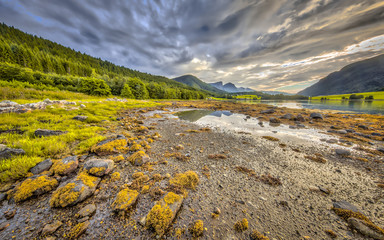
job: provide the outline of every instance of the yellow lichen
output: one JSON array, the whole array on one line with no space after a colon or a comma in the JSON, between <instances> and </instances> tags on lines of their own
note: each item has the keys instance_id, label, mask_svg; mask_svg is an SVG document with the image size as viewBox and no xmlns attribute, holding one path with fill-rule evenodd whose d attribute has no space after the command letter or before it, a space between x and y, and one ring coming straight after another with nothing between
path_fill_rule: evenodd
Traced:
<instances>
[{"instance_id":1,"label":"yellow lichen","mask_svg":"<svg viewBox=\"0 0 384 240\"><path fill-rule=\"evenodd\" d=\"M132 190L128 188L125 188L118 193L115 200L112 204L112 207L116 210L125 210L129 208L134 202L137 198L139 194L136 190Z\"/></svg>"},{"instance_id":2,"label":"yellow lichen","mask_svg":"<svg viewBox=\"0 0 384 240\"><path fill-rule=\"evenodd\" d=\"M94 167L90 169L89 168L88 172L93 175L99 175L100 173L104 173L106 169L105 167Z\"/></svg>"},{"instance_id":3,"label":"yellow lichen","mask_svg":"<svg viewBox=\"0 0 384 240\"><path fill-rule=\"evenodd\" d=\"M141 177L145 174L141 172L135 172L137 173L132 174L132 178L136 179Z\"/></svg>"},{"instance_id":4,"label":"yellow lichen","mask_svg":"<svg viewBox=\"0 0 384 240\"><path fill-rule=\"evenodd\" d=\"M235 223L234 228L236 231L240 232L244 231L248 229L248 220L245 218L242 219L242 220Z\"/></svg>"},{"instance_id":5,"label":"yellow lichen","mask_svg":"<svg viewBox=\"0 0 384 240\"><path fill-rule=\"evenodd\" d=\"M33 196L34 192L38 190L42 193L48 192L52 190L56 187L58 186L58 182L56 179L47 177L48 176L40 176L40 177L33 179L26 179L17 189L14 195L15 202L19 202L27 199Z\"/></svg>"},{"instance_id":6,"label":"yellow lichen","mask_svg":"<svg viewBox=\"0 0 384 240\"><path fill-rule=\"evenodd\" d=\"M172 192L169 192L164 198L164 202L169 205L170 205L176 202L180 201L181 197L178 195Z\"/></svg>"},{"instance_id":7,"label":"yellow lichen","mask_svg":"<svg viewBox=\"0 0 384 240\"><path fill-rule=\"evenodd\" d=\"M147 142L149 143L153 143L154 140L151 138L147 138Z\"/></svg>"},{"instance_id":8,"label":"yellow lichen","mask_svg":"<svg viewBox=\"0 0 384 240\"><path fill-rule=\"evenodd\" d=\"M68 169L72 168L73 165L76 165L76 162L74 161L69 162L66 164L59 160L54 163L52 167L52 171L56 174L58 174L62 175L68 171Z\"/></svg>"},{"instance_id":9,"label":"yellow lichen","mask_svg":"<svg viewBox=\"0 0 384 240\"><path fill-rule=\"evenodd\" d=\"M279 139L271 136L262 136L262 138L272 141L281 141Z\"/></svg>"},{"instance_id":10,"label":"yellow lichen","mask_svg":"<svg viewBox=\"0 0 384 240\"><path fill-rule=\"evenodd\" d=\"M52 196L50 202L51 207L65 207L76 201L84 189L84 187L78 192L73 191L76 185L75 183L70 183L60 188L55 191Z\"/></svg>"},{"instance_id":11,"label":"yellow lichen","mask_svg":"<svg viewBox=\"0 0 384 240\"><path fill-rule=\"evenodd\" d=\"M80 173L79 173L77 177L77 180L81 180L85 185L92 188L93 187L95 187L96 181L97 183L98 178L90 175L88 174L84 171Z\"/></svg>"},{"instance_id":12,"label":"yellow lichen","mask_svg":"<svg viewBox=\"0 0 384 240\"><path fill-rule=\"evenodd\" d=\"M170 180L170 184L180 187L192 189L195 189L196 187L199 182L199 178L197 174L193 171L188 171L186 172L181 174L177 174L174 178Z\"/></svg>"},{"instance_id":13,"label":"yellow lichen","mask_svg":"<svg viewBox=\"0 0 384 240\"><path fill-rule=\"evenodd\" d=\"M151 177L155 180L153 181L161 181L162 180L162 176L159 174L155 174Z\"/></svg>"},{"instance_id":14,"label":"yellow lichen","mask_svg":"<svg viewBox=\"0 0 384 240\"><path fill-rule=\"evenodd\" d=\"M145 185L142 187L141 194L145 194L149 192L150 186L149 185Z\"/></svg>"},{"instance_id":15,"label":"yellow lichen","mask_svg":"<svg viewBox=\"0 0 384 240\"><path fill-rule=\"evenodd\" d=\"M158 202L150 211L147 216L146 221L146 227L153 229L156 233L158 235L163 235L167 229L173 217L173 213L171 209L166 205L162 207Z\"/></svg>"},{"instance_id":16,"label":"yellow lichen","mask_svg":"<svg viewBox=\"0 0 384 240\"><path fill-rule=\"evenodd\" d=\"M250 239L253 240L269 240L269 238L265 236L256 230L254 230L250 235Z\"/></svg>"},{"instance_id":17,"label":"yellow lichen","mask_svg":"<svg viewBox=\"0 0 384 240\"><path fill-rule=\"evenodd\" d=\"M83 223L79 223L72 228L67 235L66 233L65 236L66 237L70 239L73 239L78 237L80 233L86 229L84 228L87 223L88 222L81 222Z\"/></svg>"},{"instance_id":18,"label":"yellow lichen","mask_svg":"<svg viewBox=\"0 0 384 240\"><path fill-rule=\"evenodd\" d=\"M134 153L130 156L129 156L128 160L131 164L135 164L136 162L140 164L141 162L142 164L142 158L146 156L146 155L144 151L139 151Z\"/></svg>"},{"instance_id":19,"label":"yellow lichen","mask_svg":"<svg viewBox=\"0 0 384 240\"><path fill-rule=\"evenodd\" d=\"M181 239L182 235L183 235L185 231L184 227L183 229L181 228L176 228L175 231L175 236L178 240Z\"/></svg>"},{"instance_id":20,"label":"yellow lichen","mask_svg":"<svg viewBox=\"0 0 384 240\"><path fill-rule=\"evenodd\" d=\"M328 230L323 230L332 238L337 238L337 235L333 230L327 229Z\"/></svg>"},{"instance_id":21,"label":"yellow lichen","mask_svg":"<svg viewBox=\"0 0 384 240\"><path fill-rule=\"evenodd\" d=\"M112 141L111 141L102 145L94 147L93 150L93 152L100 153L108 154L109 153L120 152L124 152L128 151L127 144L127 140L125 139L117 139Z\"/></svg>"},{"instance_id":22,"label":"yellow lichen","mask_svg":"<svg viewBox=\"0 0 384 240\"><path fill-rule=\"evenodd\" d=\"M111 157L111 159L115 162L119 162L124 160L124 156L123 155L119 155L115 157Z\"/></svg>"},{"instance_id":23,"label":"yellow lichen","mask_svg":"<svg viewBox=\"0 0 384 240\"><path fill-rule=\"evenodd\" d=\"M111 179L110 177L111 181L119 181L121 178L121 176L119 172L115 172L111 174Z\"/></svg>"},{"instance_id":24,"label":"yellow lichen","mask_svg":"<svg viewBox=\"0 0 384 240\"><path fill-rule=\"evenodd\" d=\"M139 144L135 143L129 148L129 151L134 152L138 151L143 147Z\"/></svg>"},{"instance_id":25,"label":"yellow lichen","mask_svg":"<svg viewBox=\"0 0 384 240\"><path fill-rule=\"evenodd\" d=\"M189 231L195 239L196 238L199 237L203 235L204 228L203 225L203 221L201 220L197 220L189 229Z\"/></svg>"}]
</instances>

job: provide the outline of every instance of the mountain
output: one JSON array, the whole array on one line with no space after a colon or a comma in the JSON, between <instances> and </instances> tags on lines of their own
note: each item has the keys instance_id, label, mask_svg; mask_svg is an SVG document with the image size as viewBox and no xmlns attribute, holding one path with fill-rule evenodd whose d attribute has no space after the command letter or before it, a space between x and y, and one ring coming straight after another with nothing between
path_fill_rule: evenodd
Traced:
<instances>
[{"instance_id":1,"label":"mountain","mask_svg":"<svg viewBox=\"0 0 384 240\"><path fill-rule=\"evenodd\" d=\"M289 96L290 95L294 95L289 93L278 91L263 91L261 92L266 94L273 95L277 95L282 94L280 95L285 95Z\"/></svg>"},{"instance_id":2,"label":"mountain","mask_svg":"<svg viewBox=\"0 0 384 240\"><path fill-rule=\"evenodd\" d=\"M202 81L198 78L192 75L185 75L172 79L180 83L182 83L197 89L209 91L215 93L217 93L224 94L225 92L213 86Z\"/></svg>"},{"instance_id":3,"label":"mountain","mask_svg":"<svg viewBox=\"0 0 384 240\"><path fill-rule=\"evenodd\" d=\"M215 87L216 88L226 92L232 93L241 92L254 92L254 90L249 88L237 87L232 83L228 83L224 85L223 86L223 82L219 81L220 82L210 83L210 85Z\"/></svg>"},{"instance_id":4,"label":"mountain","mask_svg":"<svg viewBox=\"0 0 384 240\"><path fill-rule=\"evenodd\" d=\"M300 95L311 96L328 95L341 94L366 92L382 90L384 87L384 54L378 56L351 64L346 66L339 71L330 74L313 85L297 93Z\"/></svg>"}]
</instances>

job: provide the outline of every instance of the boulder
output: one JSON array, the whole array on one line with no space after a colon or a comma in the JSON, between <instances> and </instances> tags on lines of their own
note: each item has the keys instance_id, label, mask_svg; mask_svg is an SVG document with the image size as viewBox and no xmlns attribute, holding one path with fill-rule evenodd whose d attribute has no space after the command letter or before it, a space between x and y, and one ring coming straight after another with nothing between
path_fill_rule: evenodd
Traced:
<instances>
[{"instance_id":1,"label":"boulder","mask_svg":"<svg viewBox=\"0 0 384 240\"><path fill-rule=\"evenodd\" d=\"M271 114L277 112L273 109L266 109L268 110L263 110L259 113L264 114Z\"/></svg>"},{"instance_id":2,"label":"boulder","mask_svg":"<svg viewBox=\"0 0 384 240\"><path fill-rule=\"evenodd\" d=\"M296 120L300 122L305 122L305 118L300 114L299 113L296 117Z\"/></svg>"},{"instance_id":3,"label":"boulder","mask_svg":"<svg viewBox=\"0 0 384 240\"><path fill-rule=\"evenodd\" d=\"M54 178L49 177L44 175L40 176L36 175L38 176L33 176L27 179L21 183L21 185L16 188L13 197L16 202L20 202L28 199L34 196L38 196L53 190L54 189L58 186L58 181Z\"/></svg>"},{"instance_id":4,"label":"boulder","mask_svg":"<svg viewBox=\"0 0 384 240\"><path fill-rule=\"evenodd\" d=\"M143 151L140 151L133 153L128 159L129 162L131 162L131 164L136 166L140 166L144 164L150 160L150 157Z\"/></svg>"},{"instance_id":5,"label":"boulder","mask_svg":"<svg viewBox=\"0 0 384 240\"><path fill-rule=\"evenodd\" d=\"M64 207L76 205L78 203L83 201L92 195L95 191L101 179L90 175L85 172L81 172L75 179L63 186L57 189L52 195L50 202L51 207Z\"/></svg>"},{"instance_id":6,"label":"boulder","mask_svg":"<svg viewBox=\"0 0 384 240\"><path fill-rule=\"evenodd\" d=\"M35 175L39 174L45 171L49 170L53 163L51 159L47 159L39 163L34 167L30 169L30 172L34 174Z\"/></svg>"},{"instance_id":7,"label":"boulder","mask_svg":"<svg viewBox=\"0 0 384 240\"><path fill-rule=\"evenodd\" d=\"M0 148L0 159L7 159L13 157L11 156L24 155L25 153L26 152L22 149L18 149L6 147L7 146L2 145Z\"/></svg>"},{"instance_id":8,"label":"boulder","mask_svg":"<svg viewBox=\"0 0 384 240\"><path fill-rule=\"evenodd\" d=\"M19 104L15 102L8 100L4 100L0 102L0 106L1 108L10 107L15 107L19 106Z\"/></svg>"},{"instance_id":9,"label":"boulder","mask_svg":"<svg viewBox=\"0 0 384 240\"><path fill-rule=\"evenodd\" d=\"M343 156L347 156L351 155L351 152L349 150L343 149L335 149L335 153L338 155Z\"/></svg>"},{"instance_id":10,"label":"boulder","mask_svg":"<svg viewBox=\"0 0 384 240\"><path fill-rule=\"evenodd\" d=\"M316 113L311 113L310 116L310 118L315 119L319 119L323 120L324 119L322 114L318 113L314 112Z\"/></svg>"},{"instance_id":11,"label":"boulder","mask_svg":"<svg viewBox=\"0 0 384 240\"><path fill-rule=\"evenodd\" d=\"M90 224L90 222L88 221L84 221L86 222L79 223L72 228L68 233L67 237L70 239L77 239L84 233L85 233Z\"/></svg>"},{"instance_id":12,"label":"boulder","mask_svg":"<svg viewBox=\"0 0 384 240\"><path fill-rule=\"evenodd\" d=\"M270 123L273 123L278 124L282 122L277 118L272 117L269 119Z\"/></svg>"},{"instance_id":13,"label":"boulder","mask_svg":"<svg viewBox=\"0 0 384 240\"><path fill-rule=\"evenodd\" d=\"M365 130L368 130L369 129L368 126L364 125L358 125L358 128Z\"/></svg>"},{"instance_id":14,"label":"boulder","mask_svg":"<svg viewBox=\"0 0 384 240\"><path fill-rule=\"evenodd\" d=\"M72 118L75 120L84 121L88 118L88 116L84 116L78 115Z\"/></svg>"},{"instance_id":15,"label":"boulder","mask_svg":"<svg viewBox=\"0 0 384 240\"><path fill-rule=\"evenodd\" d=\"M135 204L139 196L139 194L136 190L132 190L128 188L125 188L119 192L116 197L113 203L112 204L112 209L115 211L125 211Z\"/></svg>"},{"instance_id":16,"label":"boulder","mask_svg":"<svg viewBox=\"0 0 384 240\"><path fill-rule=\"evenodd\" d=\"M380 240L384 240L384 234L382 233L380 233L374 230L367 225L366 222L356 218L351 217L351 218L348 219L348 223L349 223L351 227L355 229L363 235L368 237Z\"/></svg>"},{"instance_id":17,"label":"boulder","mask_svg":"<svg viewBox=\"0 0 384 240\"><path fill-rule=\"evenodd\" d=\"M347 210L355 212L361 212L357 207L350 203L346 201L336 201L338 202L334 202L333 205L334 208L339 208L345 210Z\"/></svg>"},{"instance_id":18,"label":"boulder","mask_svg":"<svg viewBox=\"0 0 384 240\"><path fill-rule=\"evenodd\" d=\"M91 216L96 212L96 205L94 204L89 204L87 205L81 209L78 213L78 218L90 217Z\"/></svg>"},{"instance_id":19,"label":"boulder","mask_svg":"<svg viewBox=\"0 0 384 240\"><path fill-rule=\"evenodd\" d=\"M69 156L55 163L52 168L53 168L54 173L62 175L66 175L76 170L79 164L78 159L77 161L77 156Z\"/></svg>"},{"instance_id":20,"label":"boulder","mask_svg":"<svg viewBox=\"0 0 384 240\"><path fill-rule=\"evenodd\" d=\"M53 136L61 135L67 133L67 131L53 130L41 129L37 129L34 133L34 135L38 137Z\"/></svg>"},{"instance_id":21,"label":"boulder","mask_svg":"<svg viewBox=\"0 0 384 240\"><path fill-rule=\"evenodd\" d=\"M49 235L53 234L58 228L62 226L63 223L61 221L55 220L54 222L50 224L46 224L42 230L41 234L42 236Z\"/></svg>"},{"instance_id":22,"label":"boulder","mask_svg":"<svg viewBox=\"0 0 384 240\"><path fill-rule=\"evenodd\" d=\"M286 114L280 117L283 119L288 119L289 120L293 119L293 115L289 113L287 114Z\"/></svg>"},{"instance_id":23,"label":"boulder","mask_svg":"<svg viewBox=\"0 0 384 240\"><path fill-rule=\"evenodd\" d=\"M92 160L88 160L84 165L84 169L88 171L89 174L100 177L106 174L108 174L113 170L114 166L114 162L113 160L105 159L90 159Z\"/></svg>"}]
</instances>

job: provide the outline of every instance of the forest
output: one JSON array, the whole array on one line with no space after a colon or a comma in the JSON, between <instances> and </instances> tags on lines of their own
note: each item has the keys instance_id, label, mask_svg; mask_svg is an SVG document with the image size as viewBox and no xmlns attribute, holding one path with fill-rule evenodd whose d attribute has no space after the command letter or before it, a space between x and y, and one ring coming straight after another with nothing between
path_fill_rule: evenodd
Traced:
<instances>
[{"instance_id":1,"label":"forest","mask_svg":"<svg viewBox=\"0 0 384 240\"><path fill-rule=\"evenodd\" d=\"M200 91L188 86L162 76L158 76L133 70L122 66L118 66L110 62L96 58L37 36L28 34L2 23L0 26L0 80L9 82L11 86L16 86L32 88L42 90L64 90L98 96L108 96L112 95L135 99L203 99L211 93L204 91Z\"/></svg>"}]
</instances>

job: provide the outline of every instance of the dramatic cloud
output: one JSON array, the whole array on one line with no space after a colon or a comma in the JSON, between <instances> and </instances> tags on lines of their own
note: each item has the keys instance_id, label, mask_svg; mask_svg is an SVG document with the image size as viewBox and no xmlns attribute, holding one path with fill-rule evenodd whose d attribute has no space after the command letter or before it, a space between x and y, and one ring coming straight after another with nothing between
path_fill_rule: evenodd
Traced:
<instances>
[{"instance_id":1,"label":"dramatic cloud","mask_svg":"<svg viewBox=\"0 0 384 240\"><path fill-rule=\"evenodd\" d=\"M93 0L0 0L0 21L75 49L120 65L146 72L173 77L185 74L193 74L207 82L223 81L258 90L280 90L290 92L296 92L314 83L331 72L337 70L350 63L378 55L384 51L384 2L379 0L240 0L193 0L131 0L127 1Z\"/></svg>"}]
</instances>

